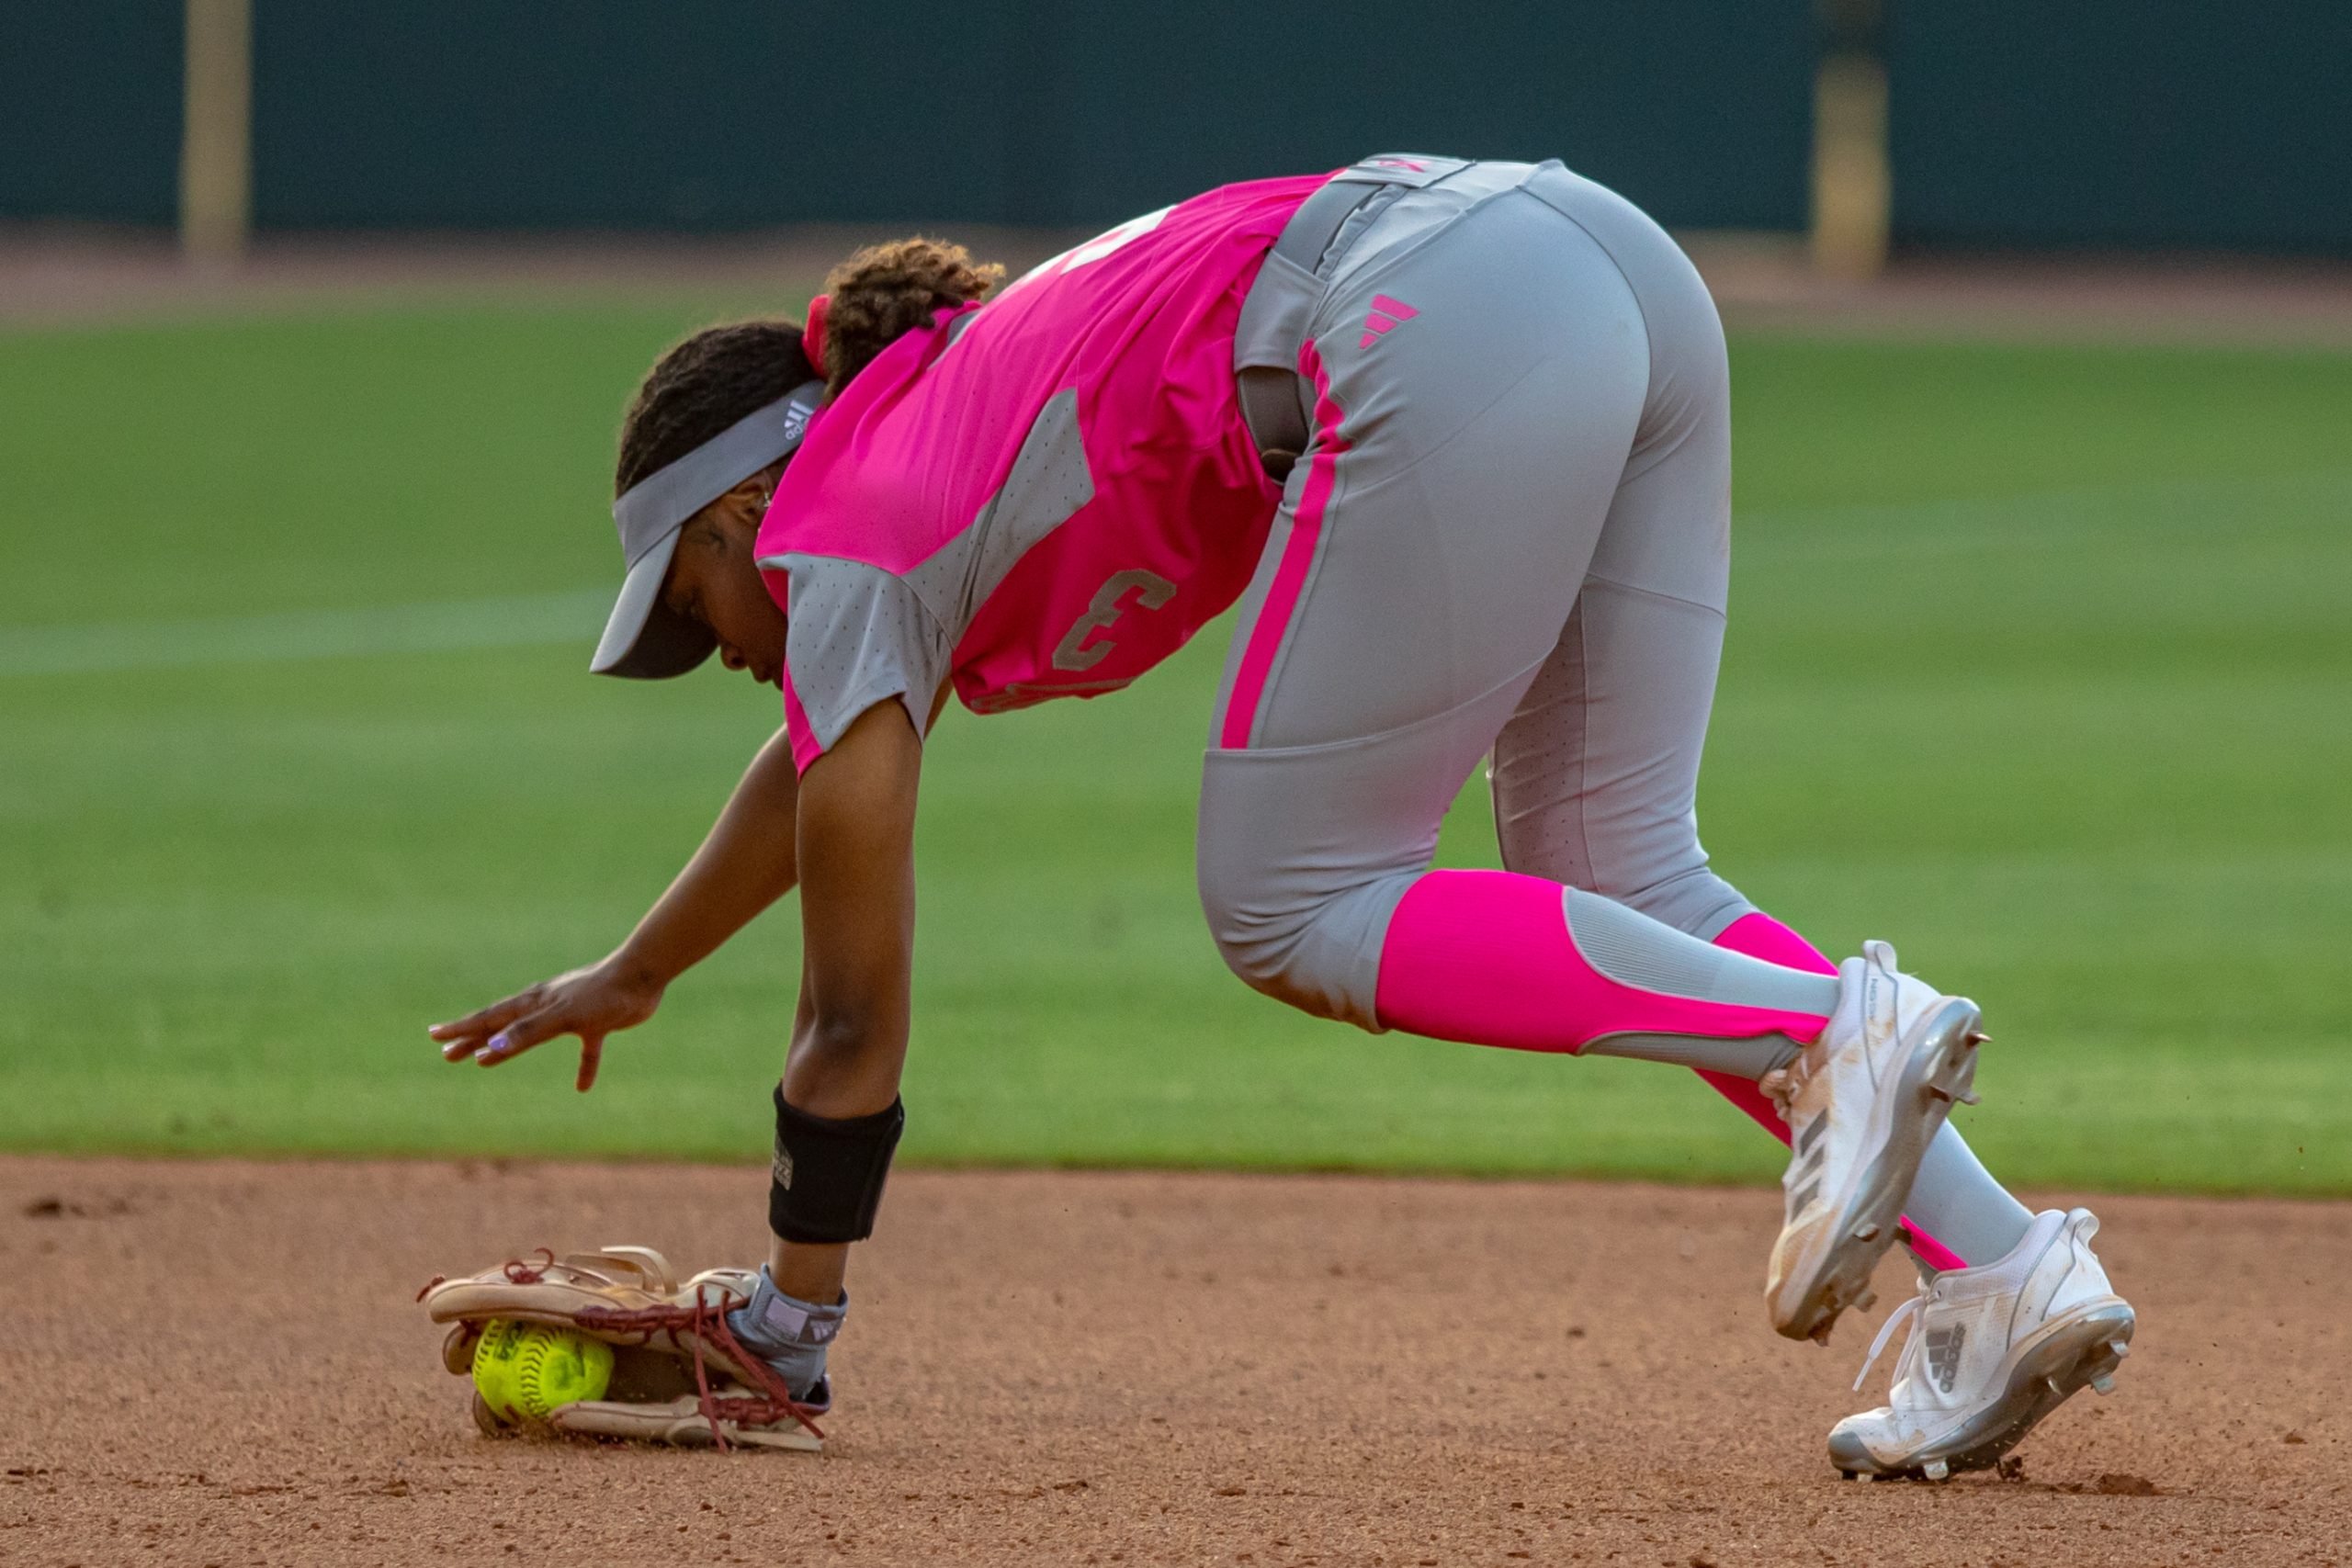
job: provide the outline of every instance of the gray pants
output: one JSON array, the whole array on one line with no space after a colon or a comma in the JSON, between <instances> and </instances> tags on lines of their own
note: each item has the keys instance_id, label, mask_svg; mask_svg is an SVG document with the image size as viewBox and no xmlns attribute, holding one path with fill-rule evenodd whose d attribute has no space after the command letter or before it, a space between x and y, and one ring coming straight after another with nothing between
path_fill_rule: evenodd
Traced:
<instances>
[{"instance_id":1,"label":"gray pants","mask_svg":"<svg viewBox=\"0 0 2352 1568\"><path fill-rule=\"evenodd\" d=\"M1509 867L1602 894L1693 935L1711 939L1751 907L1708 867L1695 828L1695 785L1720 654L1728 575L1729 391L1722 328L1702 281L1665 231L1625 200L1555 164L1482 164L1392 200L1325 261L1308 335L1327 381L1310 448L1295 471L1240 617L1212 728L1200 806L1199 887L1220 951L1250 984L1308 1010L1378 1029L1374 998L1383 936L1403 890L1430 864L1441 819L1470 770L1489 751L1500 847Z\"/></svg>"},{"instance_id":2,"label":"gray pants","mask_svg":"<svg viewBox=\"0 0 2352 1568\"><path fill-rule=\"evenodd\" d=\"M1320 378L1310 449L1295 469L1242 611L1214 716L1200 804L1198 881L1223 955L1250 985L1308 1010L1377 1030L1376 988L1383 942L1398 900L1430 864L1442 816L1480 756L1490 752L1497 828L1508 868L1604 896L1695 938L1713 939L1752 907L1708 867L1695 828L1695 788L1722 643L1728 574L1729 392L1722 328L1703 283L1667 234L1623 199L1556 166L1487 164L1398 196L1322 264L1305 366ZM1947 1123L1934 1142L1911 1196L1909 1217L1965 1262L1989 1263L2018 1243L2030 1220Z\"/></svg>"}]
</instances>

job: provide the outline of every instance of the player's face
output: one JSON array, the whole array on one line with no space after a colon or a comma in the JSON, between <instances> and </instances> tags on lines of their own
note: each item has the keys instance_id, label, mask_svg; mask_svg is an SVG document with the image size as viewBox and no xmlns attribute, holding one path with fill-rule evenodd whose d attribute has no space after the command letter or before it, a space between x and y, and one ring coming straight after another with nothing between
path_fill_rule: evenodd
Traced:
<instances>
[{"instance_id":1,"label":"player's face","mask_svg":"<svg viewBox=\"0 0 2352 1568\"><path fill-rule=\"evenodd\" d=\"M664 602L673 611L706 626L718 637L720 660L729 670L748 671L760 683L781 686L787 621L768 592L754 562L754 546L762 499L754 496L739 504L737 493L729 493L688 525L665 579Z\"/></svg>"}]
</instances>

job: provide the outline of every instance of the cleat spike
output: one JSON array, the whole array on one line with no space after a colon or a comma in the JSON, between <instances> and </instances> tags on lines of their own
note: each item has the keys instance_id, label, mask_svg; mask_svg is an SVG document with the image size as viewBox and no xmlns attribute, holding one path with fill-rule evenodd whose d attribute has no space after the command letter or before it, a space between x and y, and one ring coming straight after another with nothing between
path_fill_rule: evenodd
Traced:
<instances>
[{"instance_id":1,"label":"cleat spike","mask_svg":"<svg viewBox=\"0 0 2352 1568\"><path fill-rule=\"evenodd\" d=\"M1965 1043L1972 1048L1989 1043L1991 1037L1981 1031L1972 1031L1965 1037Z\"/></svg>"},{"instance_id":2,"label":"cleat spike","mask_svg":"<svg viewBox=\"0 0 2352 1568\"><path fill-rule=\"evenodd\" d=\"M1958 1103L1973 1106L1981 1104L1981 1096L1973 1089L1962 1094L1958 1097Z\"/></svg>"},{"instance_id":3,"label":"cleat spike","mask_svg":"<svg viewBox=\"0 0 2352 1568\"><path fill-rule=\"evenodd\" d=\"M1853 1228L1850 1234L1854 1239L1866 1242L1873 1240L1879 1235L1881 1227L1873 1223L1866 1223Z\"/></svg>"},{"instance_id":4,"label":"cleat spike","mask_svg":"<svg viewBox=\"0 0 2352 1568\"><path fill-rule=\"evenodd\" d=\"M1857 1310L1868 1310L1875 1304L1877 1294L1874 1289L1866 1287L1850 1304Z\"/></svg>"},{"instance_id":5,"label":"cleat spike","mask_svg":"<svg viewBox=\"0 0 2352 1568\"><path fill-rule=\"evenodd\" d=\"M2091 1380L2091 1385L2097 1393L2103 1396L2112 1393L2115 1386L2115 1380L2111 1371L2094 1376Z\"/></svg>"},{"instance_id":6,"label":"cleat spike","mask_svg":"<svg viewBox=\"0 0 2352 1568\"><path fill-rule=\"evenodd\" d=\"M2109 1348L2119 1360L2128 1356L2131 1348L2129 1340L2116 1339L2109 1342Z\"/></svg>"},{"instance_id":7,"label":"cleat spike","mask_svg":"<svg viewBox=\"0 0 2352 1568\"><path fill-rule=\"evenodd\" d=\"M1948 1462L1939 1459L1927 1462L1923 1467L1923 1472L1927 1479L1932 1482L1941 1482L1947 1479L1951 1473Z\"/></svg>"}]
</instances>

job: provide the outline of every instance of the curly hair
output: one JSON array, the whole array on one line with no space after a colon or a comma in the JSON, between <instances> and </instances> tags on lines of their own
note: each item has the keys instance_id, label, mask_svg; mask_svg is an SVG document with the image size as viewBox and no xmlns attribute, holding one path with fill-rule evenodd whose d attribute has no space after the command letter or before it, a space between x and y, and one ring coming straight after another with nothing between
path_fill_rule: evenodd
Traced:
<instances>
[{"instance_id":1,"label":"curly hair","mask_svg":"<svg viewBox=\"0 0 2352 1568\"><path fill-rule=\"evenodd\" d=\"M916 237L861 250L829 274L824 367L812 366L805 352L800 326L776 320L753 320L701 329L665 351L638 389L623 417L615 479L616 496L802 384L822 374L831 398L903 333L929 323L933 310L980 299L1003 276L1001 265L975 264L963 246Z\"/></svg>"},{"instance_id":2,"label":"curly hair","mask_svg":"<svg viewBox=\"0 0 2352 1568\"><path fill-rule=\"evenodd\" d=\"M825 373L829 396L837 395L845 384L901 334L929 322L933 311L981 299L1004 275L1001 265L974 263L966 247L918 236L861 250L828 274L825 288L831 301L824 326Z\"/></svg>"},{"instance_id":3,"label":"curly hair","mask_svg":"<svg viewBox=\"0 0 2352 1568\"><path fill-rule=\"evenodd\" d=\"M777 321L755 320L702 329L666 350L639 387L623 418L615 479L616 496L810 379L815 373L803 351L799 326Z\"/></svg>"}]
</instances>

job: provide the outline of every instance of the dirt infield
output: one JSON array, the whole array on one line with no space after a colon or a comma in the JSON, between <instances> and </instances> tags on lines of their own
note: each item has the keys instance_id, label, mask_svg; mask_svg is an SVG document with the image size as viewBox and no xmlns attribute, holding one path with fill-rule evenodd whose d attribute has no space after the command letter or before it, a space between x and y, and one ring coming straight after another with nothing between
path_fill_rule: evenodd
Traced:
<instances>
[{"instance_id":1,"label":"dirt infield","mask_svg":"<svg viewBox=\"0 0 2352 1568\"><path fill-rule=\"evenodd\" d=\"M1821 1454L1872 1326L1849 1322L1828 1353L1773 1337L1758 1290L1776 1194L1647 1187L1134 1174L902 1174L879 1235L860 1257L827 1455L666 1452L478 1438L413 1292L429 1277L545 1244L656 1243L687 1267L748 1260L760 1237L762 1169L158 1162L0 1160L0 1239L18 1269L0 1358L0 1561L10 1564L537 1562L1452 1564L2312 1564L2352 1561L2352 1370L2343 1206L2107 1199L2101 1250L2143 1316L2116 1397L2075 1401L2023 1448L2024 1477L1927 1484L1841 1483Z\"/></svg>"}]
</instances>

